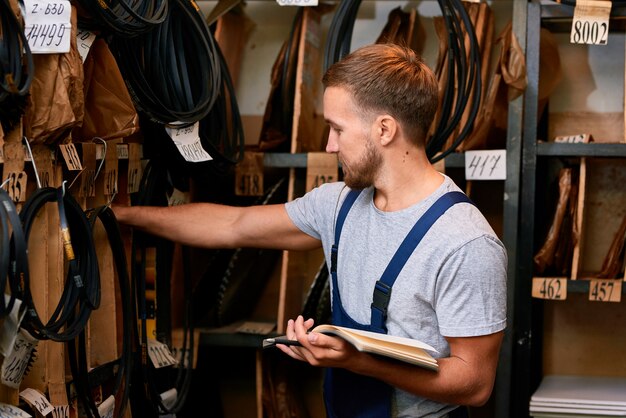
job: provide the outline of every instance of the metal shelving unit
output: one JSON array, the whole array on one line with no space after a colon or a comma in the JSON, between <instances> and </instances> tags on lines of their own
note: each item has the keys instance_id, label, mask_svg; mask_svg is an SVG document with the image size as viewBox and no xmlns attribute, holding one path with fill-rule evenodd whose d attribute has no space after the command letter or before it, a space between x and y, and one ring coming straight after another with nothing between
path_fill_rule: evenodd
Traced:
<instances>
[{"instance_id":1,"label":"metal shelving unit","mask_svg":"<svg viewBox=\"0 0 626 418\"><path fill-rule=\"evenodd\" d=\"M587 157L600 157L605 158L626 157L626 143L558 143L537 141L538 114L540 27L545 24L555 31L568 31L571 23L574 7L557 3L543 4L538 0L532 0L528 2L523 1L525 11L515 9L524 17L516 19L525 21L524 36L526 43L523 47L526 57L527 85L524 97L523 135L521 151L519 215L519 221L516 227L520 232L516 240L512 241L517 258L517 266L512 270L514 294L512 313L513 324L511 349L510 400L507 411L501 409L497 417L529 417L529 400L542 378L542 360L543 301L531 298L531 291L533 272L533 258L535 247L535 208L538 202L537 195L537 167L552 158ZM568 280L568 293L585 293L589 291L589 280ZM614 8L611 14L612 18L626 15L626 9ZM620 20L612 29L622 30L624 21Z\"/></svg>"}]
</instances>

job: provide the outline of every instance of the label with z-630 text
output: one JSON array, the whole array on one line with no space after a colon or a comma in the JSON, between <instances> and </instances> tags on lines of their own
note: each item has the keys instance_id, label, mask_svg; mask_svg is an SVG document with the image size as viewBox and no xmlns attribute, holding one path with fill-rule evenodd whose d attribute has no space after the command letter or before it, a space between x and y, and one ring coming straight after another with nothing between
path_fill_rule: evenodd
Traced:
<instances>
[{"instance_id":1,"label":"label with z-630 text","mask_svg":"<svg viewBox=\"0 0 626 418\"><path fill-rule=\"evenodd\" d=\"M185 160L189 162L200 162L212 160L212 158L203 147L199 135L199 122L197 122L192 125L184 127L167 127L166 130L168 134Z\"/></svg>"},{"instance_id":2,"label":"label with z-630 text","mask_svg":"<svg viewBox=\"0 0 626 418\"><path fill-rule=\"evenodd\" d=\"M32 53L67 53L70 49L71 23L71 6L69 0L24 0L24 12L25 26L24 31L28 43Z\"/></svg>"}]
</instances>

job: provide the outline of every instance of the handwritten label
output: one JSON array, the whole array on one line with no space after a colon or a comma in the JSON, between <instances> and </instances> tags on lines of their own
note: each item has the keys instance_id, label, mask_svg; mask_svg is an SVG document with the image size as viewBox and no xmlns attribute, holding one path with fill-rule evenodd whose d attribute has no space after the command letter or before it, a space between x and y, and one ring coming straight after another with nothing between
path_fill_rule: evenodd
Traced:
<instances>
[{"instance_id":1,"label":"handwritten label","mask_svg":"<svg viewBox=\"0 0 626 418\"><path fill-rule=\"evenodd\" d=\"M54 408L43 394L37 390L32 388L26 388L19 393L20 397L26 402L34 409L42 415L45 416L50 413L53 412Z\"/></svg>"},{"instance_id":2,"label":"handwritten label","mask_svg":"<svg viewBox=\"0 0 626 418\"><path fill-rule=\"evenodd\" d=\"M608 40L609 26L609 22L612 2L603 0L577 0L576 2L570 35L570 43L581 44L606 45Z\"/></svg>"},{"instance_id":3,"label":"handwritten label","mask_svg":"<svg viewBox=\"0 0 626 418\"><path fill-rule=\"evenodd\" d=\"M589 301L608 302L621 302L622 284L622 280L616 279L591 279L589 287Z\"/></svg>"},{"instance_id":4,"label":"handwritten label","mask_svg":"<svg viewBox=\"0 0 626 418\"><path fill-rule=\"evenodd\" d=\"M15 339L11 352L5 358L2 364L2 369L1 382L5 385L18 390L32 355L38 344L38 340L29 335L26 331L21 330Z\"/></svg>"},{"instance_id":5,"label":"handwritten label","mask_svg":"<svg viewBox=\"0 0 626 418\"><path fill-rule=\"evenodd\" d=\"M36 144L32 146L33 155L38 173L39 180L41 184L41 187L49 187L53 186L54 175L53 162L53 154L50 148L44 144Z\"/></svg>"},{"instance_id":6,"label":"handwritten label","mask_svg":"<svg viewBox=\"0 0 626 418\"><path fill-rule=\"evenodd\" d=\"M276 0L277 4L281 6L318 6L319 2L319 0Z\"/></svg>"},{"instance_id":7,"label":"handwritten label","mask_svg":"<svg viewBox=\"0 0 626 418\"><path fill-rule=\"evenodd\" d=\"M198 132L199 132L199 122L197 122L192 125L185 127L179 128L165 127L168 134L185 160L189 162L200 162L212 160L212 157L206 152L202 146Z\"/></svg>"},{"instance_id":8,"label":"handwritten label","mask_svg":"<svg viewBox=\"0 0 626 418\"><path fill-rule=\"evenodd\" d=\"M118 190L118 173L119 161L117 155L117 148L113 146L108 146L106 150L105 156L104 173L104 194L107 196L111 196L117 194Z\"/></svg>"},{"instance_id":9,"label":"handwritten label","mask_svg":"<svg viewBox=\"0 0 626 418\"><path fill-rule=\"evenodd\" d=\"M475 150L465 152L465 174L466 180L506 180L506 150Z\"/></svg>"},{"instance_id":10,"label":"handwritten label","mask_svg":"<svg viewBox=\"0 0 626 418\"><path fill-rule=\"evenodd\" d=\"M32 418L32 416L19 408L15 406L8 404L0 402L0 417L5 418Z\"/></svg>"},{"instance_id":11,"label":"handwritten label","mask_svg":"<svg viewBox=\"0 0 626 418\"><path fill-rule=\"evenodd\" d=\"M162 343L155 339L149 338L147 339L148 345L148 354L155 368L160 368L174 365L178 364L177 360L172 354L169 349L167 345Z\"/></svg>"},{"instance_id":12,"label":"handwritten label","mask_svg":"<svg viewBox=\"0 0 626 418\"><path fill-rule=\"evenodd\" d=\"M78 29L77 34L77 48L80 55L83 63L84 63L92 45L96 38L96 34L88 30L82 29Z\"/></svg>"},{"instance_id":13,"label":"handwritten label","mask_svg":"<svg viewBox=\"0 0 626 418\"><path fill-rule=\"evenodd\" d=\"M130 143L128 146L128 156L127 189L127 194L135 193L139 191L141 180L143 173L143 168L141 163L142 145L137 143Z\"/></svg>"},{"instance_id":14,"label":"handwritten label","mask_svg":"<svg viewBox=\"0 0 626 418\"><path fill-rule=\"evenodd\" d=\"M127 144L116 144L116 150L117 158L120 159L128 159L129 157L129 145Z\"/></svg>"},{"instance_id":15,"label":"handwritten label","mask_svg":"<svg viewBox=\"0 0 626 418\"><path fill-rule=\"evenodd\" d=\"M338 162L336 154L331 154L323 152L309 152L307 156L306 190L307 192L325 183L330 183L338 180Z\"/></svg>"},{"instance_id":16,"label":"handwritten label","mask_svg":"<svg viewBox=\"0 0 626 418\"><path fill-rule=\"evenodd\" d=\"M561 277L534 277L532 283L532 297L541 299L554 300L565 300L567 297L567 278Z\"/></svg>"},{"instance_id":17,"label":"handwritten label","mask_svg":"<svg viewBox=\"0 0 626 418\"><path fill-rule=\"evenodd\" d=\"M101 403L97 408L99 414L101 418L114 418L115 403L115 399L113 395L111 395Z\"/></svg>"},{"instance_id":18,"label":"handwritten label","mask_svg":"<svg viewBox=\"0 0 626 418\"><path fill-rule=\"evenodd\" d=\"M70 143L68 144L60 144L59 147L67 167L71 171L80 171L83 169L80 157L78 153L74 144Z\"/></svg>"},{"instance_id":19,"label":"handwritten label","mask_svg":"<svg viewBox=\"0 0 626 418\"><path fill-rule=\"evenodd\" d=\"M70 418L69 405L56 405L54 406L54 410L52 413L52 418Z\"/></svg>"},{"instance_id":20,"label":"handwritten label","mask_svg":"<svg viewBox=\"0 0 626 418\"><path fill-rule=\"evenodd\" d=\"M184 192L176 188L173 188L172 193L168 197L168 206L175 206L182 205L186 204L190 202L190 196L189 192Z\"/></svg>"},{"instance_id":21,"label":"handwritten label","mask_svg":"<svg viewBox=\"0 0 626 418\"><path fill-rule=\"evenodd\" d=\"M22 171L23 172L12 172L8 173L6 187L7 192L14 203L23 202L27 199L26 198L27 176L26 172Z\"/></svg>"},{"instance_id":22,"label":"handwritten label","mask_svg":"<svg viewBox=\"0 0 626 418\"><path fill-rule=\"evenodd\" d=\"M264 192L264 154L259 152L245 152L242 160L236 165L235 172L235 194L239 196L262 196Z\"/></svg>"},{"instance_id":23,"label":"handwritten label","mask_svg":"<svg viewBox=\"0 0 626 418\"><path fill-rule=\"evenodd\" d=\"M70 51L71 22L71 8L70 1L66 0L24 0L25 12L25 26L24 31L28 43L32 53L66 53Z\"/></svg>"}]
</instances>

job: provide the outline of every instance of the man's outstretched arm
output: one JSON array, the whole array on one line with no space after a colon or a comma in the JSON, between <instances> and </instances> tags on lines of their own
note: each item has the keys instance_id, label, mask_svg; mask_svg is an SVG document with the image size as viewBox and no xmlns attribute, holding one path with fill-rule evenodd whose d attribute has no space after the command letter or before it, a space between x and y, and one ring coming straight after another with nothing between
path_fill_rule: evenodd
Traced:
<instances>
[{"instance_id":1,"label":"man's outstretched arm","mask_svg":"<svg viewBox=\"0 0 626 418\"><path fill-rule=\"evenodd\" d=\"M168 207L146 206L113 206L114 212L119 222L158 236L187 245L208 248L233 248L246 247L297 250L306 250L320 247L321 242L298 229L289 217L283 204L240 207L209 203L192 203L188 204Z\"/></svg>"}]
</instances>

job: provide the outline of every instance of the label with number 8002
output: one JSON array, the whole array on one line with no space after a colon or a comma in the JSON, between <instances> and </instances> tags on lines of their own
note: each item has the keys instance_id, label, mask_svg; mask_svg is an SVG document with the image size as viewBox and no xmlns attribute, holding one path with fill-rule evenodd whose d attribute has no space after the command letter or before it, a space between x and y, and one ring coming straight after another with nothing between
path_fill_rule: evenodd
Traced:
<instances>
[{"instance_id":1,"label":"label with number 8002","mask_svg":"<svg viewBox=\"0 0 626 418\"><path fill-rule=\"evenodd\" d=\"M570 35L570 42L578 44L606 45L608 40L610 14L612 2L601 0L590 1L586 0L577 0Z\"/></svg>"}]
</instances>

